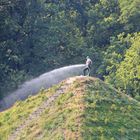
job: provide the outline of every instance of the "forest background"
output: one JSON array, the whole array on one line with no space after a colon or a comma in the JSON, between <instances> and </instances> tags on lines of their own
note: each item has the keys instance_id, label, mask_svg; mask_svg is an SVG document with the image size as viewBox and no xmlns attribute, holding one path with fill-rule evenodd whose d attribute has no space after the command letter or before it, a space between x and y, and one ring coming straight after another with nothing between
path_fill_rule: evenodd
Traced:
<instances>
[{"instance_id":1,"label":"forest background","mask_svg":"<svg viewBox=\"0 0 140 140\"><path fill-rule=\"evenodd\" d=\"M17 88L23 81L30 79L50 70L64 66L74 64L85 63L85 59L88 54L93 61L92 75L101 78L112 85L119 90L124 92L139 100L140 100L140 0L1 0L0 3L0 99L5 96L11 91Z\"/></svg>"}]
</instances>

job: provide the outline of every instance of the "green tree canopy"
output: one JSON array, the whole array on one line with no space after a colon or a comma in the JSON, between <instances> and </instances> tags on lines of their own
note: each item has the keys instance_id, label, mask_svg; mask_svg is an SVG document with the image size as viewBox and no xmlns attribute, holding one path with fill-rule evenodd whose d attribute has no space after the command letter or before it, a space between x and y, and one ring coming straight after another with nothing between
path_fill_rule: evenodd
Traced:
<instances>
[{"instance_id":1,"label":"green tree canopy","mask_svg":"<svg viewBox=\"0 0 140 140\"><path fill-rule=\"evenodd\" d=\"M119 86L121 88L126 90L128 94L132 94L133 96L137 96L135 95L140 94L140 34L137 34L136 36L131 39L132 44L131 46L126 52L124 60L120 63L119 67L116 72L116 81L115 81L118 87Z\"/></svg>"}]
</instances>

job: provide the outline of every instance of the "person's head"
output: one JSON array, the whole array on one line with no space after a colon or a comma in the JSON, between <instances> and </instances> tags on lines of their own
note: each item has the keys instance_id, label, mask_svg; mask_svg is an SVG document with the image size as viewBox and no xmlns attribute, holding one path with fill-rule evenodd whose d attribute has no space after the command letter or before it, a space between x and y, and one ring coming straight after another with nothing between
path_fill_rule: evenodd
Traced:
<instances>
[{"instance_id":1,"label":"person's head","mask_svg":"<svg viewBox=\"0 0 140 140\"><path fill-rule=\"evenodd\" d=\"M89 56L87 56L86 59L89 59Z\"/></svg>"}]
</instances>

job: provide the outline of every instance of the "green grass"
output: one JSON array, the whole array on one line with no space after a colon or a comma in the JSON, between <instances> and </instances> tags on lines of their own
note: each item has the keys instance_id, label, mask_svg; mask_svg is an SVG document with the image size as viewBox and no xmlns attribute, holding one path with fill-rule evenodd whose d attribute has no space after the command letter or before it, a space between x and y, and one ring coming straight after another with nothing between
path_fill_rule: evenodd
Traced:
<instances>
[{"instance_id":1,"label":"green grass","mask_svg":"<svg viewBox=\"0 0 140 140\"><path fill-rule=\"evenodd\" d=\"M101 140L139 140L140 138L140 105L136 102L130 98L118 92L111 87L104 83L103 83L101 87L101 83L100 80L96 80L93 84L92 80L87 86L87 91L85 99L86 104L86 108L84 113L85 115L83 127L83 139L92 140Z\"/></svg>"},{"instance_id":2,"label":"green grass","mask_svg":"<svg viewBox=\"0 0 140 140\"><path fill-rule=\"evenodd\" d=\"M81 104L81 99L82 99L79 95L78 97L80 98L75 97L79 94L77 94L77 89L81 90L79 88L75 89L75 86L66 90L65 94L60 95L56 100L54 103L55 104L48 109L46 109L45 113L43 113L41 117L36 121L36 127L34 127L34 122L27 128L24 131L20 136L19 139L28 139L26 140L35 139L47 140L54 139L58 140L69 139L74 139L76 135L76 133L80 133L80 131L77 124L77 119L82 115L83 111L80 109L79 108ZM35 133L36 130L39 130L39 134L38 135L38 131ZM32 129L27 129L30 128Z\"/></svg>"},{"instance_id":3,"label":"green grass","mask_svg":"<svg viewBox=\"0 0 140 140\"><path fill-rule=\"evenodd\" d=\"M78 77L74 83L70 87L66 89L65 93L60 95L50 107L46 109L44 113L35 121L32 121L22 132L16 140L38 140L36 139L45 140L72 140L78 138L78 140L140 140L140 104L136 101L129 97L115 90L114 88L98 79L92 78ZM30 113L37 109L40 104L50 96L55 93L58 88L62 85L65 85L65 81L59 85L52 88L48 91L42 91L41 93L22 102L19 102L10 109L0 114L0 140L6 140L7 138L15 128L19 125L28 117Z\"/></svg>"},{"instance_id":4,"label":"green grass","mask_svg":"<svg viewBox=\"0 0 140 140\"><path fill-rule=\"evenodd\" d=\"M11 132L15 130L17 126L18 126L23 123L22 122L26 120L31 113L36 110L41 103L45 100L47 100L47 99L50 95L55 93L55 91L59 86L59 85L57 86L55 88L55 86L51 89L47 91L43 90L41 90L39 94L36 96L29 97L29 98L24 101L22 101L16 102L14 106L9 109L5 111L0 113L0 140L6 140Z\"/></svg>"}]
</instances>

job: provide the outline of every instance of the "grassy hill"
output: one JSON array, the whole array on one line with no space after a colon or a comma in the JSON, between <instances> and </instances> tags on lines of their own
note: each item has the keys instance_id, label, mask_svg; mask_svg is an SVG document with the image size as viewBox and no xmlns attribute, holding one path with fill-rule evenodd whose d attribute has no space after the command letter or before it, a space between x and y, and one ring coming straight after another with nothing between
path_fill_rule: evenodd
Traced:
<instances>
[{"instance_id":1,"label":"grassy hill","mask_svg":"<svg viewBox=\"0 0 140 140\"><path fill-rule=\"evenodd\" d=\"M119 92L109 85L98 79L89 77L82 77L76 77L70 78L57 85L53 87L48 90L41 90L37 96L29 97L27 100L18 102L12 107L6 111L0 113L0 140L14 139L15 140L55 140L102 140L140 140L140 104L136 101L128 96L124 94Z\"/></svg>"}]
</instances>

